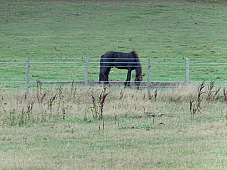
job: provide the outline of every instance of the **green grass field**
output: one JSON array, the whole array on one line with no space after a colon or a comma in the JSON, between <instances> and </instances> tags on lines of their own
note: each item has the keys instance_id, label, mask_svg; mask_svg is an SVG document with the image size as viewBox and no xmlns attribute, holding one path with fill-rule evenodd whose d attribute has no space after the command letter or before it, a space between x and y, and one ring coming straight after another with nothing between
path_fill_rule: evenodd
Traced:
<instances>
[{"instance_id":1,"label":"green grass field","mask_svg":"<svg viewBox=\"0 0 227 170\"><path fill-rule=\"evenodd\" d=\"M41 81L84 81L84 57L89 57L90 62L98 62L101 55L110 50L128 52L135 48L140 57L145 75L144 79L146 82L147 64L147 58L151 58L152 67L151 76L151 81L185 81L185 57L191 58L191 62L190 77L191 81L226 81L226 55L227 16L226 3L194 3L185 1L181 2L138 1L132 2L120 2L104 1L100 2L82 1L61 2L57 1L0 1L1 28L0 51L1 62L11 62L15 61L24 62L29 58L33 62L79 62L70 64L56 64L31 63L31 81L35 81L38 79ZM2 75L0 81L26 81L26 63L4 63L0 69ZM98 81L99 64L89 64L89 80ZM112 80L117 80L124 81L126 77L126 71L114 70L114 73L110 76ZM210 65L201 65L197 63L206 63ZM14 86L10 84L4 84L4 86ZM225 63L220 65L216 65L216 63ZM163 65L167 62L171 64Z\"/></svg>"},{"instance_id":2,"label":"green grass field","mask_svg":"<svg viewBox=\"0 0 227 170\"><path fill-rule=\"evenodd\" d=\"M227 46L226 40L227 32L227 12L226 3L222 0L215 3L195 2L197 0L181 1L100 1L22 1L12 1L0 0L0 7L0 134L0 169L7 169L227 169L227 98L226 83L218 84L226 80ZM201 82L206 79L206 86L200 92L196 86L182 86L164 89L158 88L151 89L151 100L146 89L136 90L132 88L115 87L106 89L104 94L108 93L102 106L102 86L84 87L74 84L62 85L50 85L46 86L41 83L31 83L29 99L25 95L26 69L26 60L30 58L31 66L30 78L32 82L41 81L84 81L84 58L89 56L89 80L98 81L99 64L90 62L98 62L101 55L110 50L128 52L133 49L137 51L141 59L145 82L147 78L147 59L151 58L151 81L185 81L185 58L190 57L190 80ZM111 80L125 81L126 72L113 69L111 73ZM208 81L216 81L212 89Z\"/></svg>"}]
</instances>

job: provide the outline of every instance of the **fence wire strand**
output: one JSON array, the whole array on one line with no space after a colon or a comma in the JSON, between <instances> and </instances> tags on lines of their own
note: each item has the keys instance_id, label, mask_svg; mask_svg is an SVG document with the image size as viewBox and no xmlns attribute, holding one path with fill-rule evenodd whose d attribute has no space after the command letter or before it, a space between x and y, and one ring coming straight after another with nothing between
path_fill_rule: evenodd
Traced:
<instances>
[{"instance_id":1,"label":"fence wire strand","mask_svg":"<svg viewBox=\"0 0 227 170\"><path fill-rule=\"evenodd\" d=\"M85 65L86 61L84 56L79 58L45 58L42 60L53 60L51 61L43 61L41 62L33 60L30 61L31 73L30 77L39 79L39 74L45 74L46 71L53 71L51 74L55 75L55 80L58 76L59 80L61 79L62 71L68 72L66 79L73 79L72 76L84 83L84 72L86 69ZM186 58L179 59L173 58L152 58L152 61L150 62L151 68L151 72L152 82L178 82L180 83L185 82L185 74L183 69L186 69L186 61L185 63ZM0 82L0 89L2 89L1 86L8 83L13 84L26 84L26 80L24 81L7 81L11 78L4 78L4 74L6 71L12 74L15 68L26 68L27 62L23 61L17 61L19 62L11 61L1 61L0 64L2 79ZM216 61L210 60L207 62L197 62L204 58L189 58L190 68L210 68L214 69L213 67L217 68L221 68L226 67L227 63L226 64L227 59L221 59ZM89 81L93 79L96 80L98 79L99 69L92 69L95 68L99 68L100 64L108 64L109 62L100 62L100 58L88 58L88 64L87 62L88 68L88 79ZM141 63L144 69L145 69L144 73L146 74L148 64L146 60L149 58L140 58ZM75 71L74 69L70 70L63 70L59 69L56 73L55 68L78 68L77 71L79 70L79 75L72 75ZM141 66L134 66L140 62L126 62L130 65L128 65L136 68ZM183 68L178 70L179 72L177 75L175 74L172 75L168 74L175 71L174 68ZM118 70L117 75L121 75L122 77L126 78L126 73ZM156 73L162 71L164 72L160 76L160 81L155 77ZM119 64L123 64L127 63L123 61L121 62L111 62L111 63L116 65ZM119 81L113 79L112 83L122 83L125 81ZM226 84L226 80L222 81L215 81L218 82ZM200 81L193 81L193 79L189 81L193 83L196 82L202 82ZM55 81L65 83L70 81L65 81ZM120 68L124 68L126 66L117 66ZM55 82L53 81L45 81L45 80L41 82L45 82ZM192 70L190 70L190 75L193 75ZM24 73L26 72L21 69L19 70ZM206 74L203 69L201 73ZM30 83L34 83L37 81L30 81ZM10 87L3 87L3 89L8 88L12 88ZM171 81L175 79L179 81ZM163 81L164 77L167 80ZM220 61L224 61L225 62L220 63ZM60 59L62 61L56 61ZM109 67L108 65L103 67ZM95 74L96 78L93 78ZM147 83L144 80L143 83ZM215 75L216 77L221 78L219 77ZM170 73L166 73L167 71ZM15 71L18 72L18 70Z\"/></svg>"}]
</instances>

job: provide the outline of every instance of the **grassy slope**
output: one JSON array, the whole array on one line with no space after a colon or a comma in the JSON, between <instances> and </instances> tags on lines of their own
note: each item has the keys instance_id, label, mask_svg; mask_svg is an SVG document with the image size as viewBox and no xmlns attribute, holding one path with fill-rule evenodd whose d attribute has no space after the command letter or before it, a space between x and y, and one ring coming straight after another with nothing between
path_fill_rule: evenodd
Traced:
<instances>
[{"instance_id":1,"label":"grassy slope","mask_svg":"<svg viewBox=\"0 0 227 170\"><path fill-rule=\"evenodd\" d=\"M107 51L111 50L128 52L132 49L136 49L142 59L145 75L146 73L146 58L151 58L151 62L165 62L165 60L156 58L175 58L169 62L182 63L182 68L172 66L154 65L151 75L153 81L185 81L184 57L196 58L196 62L222 62L226 63L226 55L226 5L211 3L189 3L185 2L181 3L167 2L135 2L131 3L125 2L45 2L13 1L1 1L0 8L1 39L0 40L1 48L0 55L1 61L24 61L29 58L33 61L62 61L61 58L68 58L63 61L72 61L81 62L77 65L84 66L82 58L87 56L92 58L99 57ZM66 68L66 64L56 64L57 68L46 68L53 65L32 64L31 70L32 80L40 79L42 81L61 81L84 80L84 73L83 67L73 68ZM198 68L191 68L191 80L214 80L217 74L220 81L226 81L225 68L221 66L214 70L215 64L210 67ZM24 66L13 68L1 68L1 72L5 74L0 81L25 80L25 64L8 64L8 66ZM113 80L125 80L125 71L117 73L115 69L111 76ZM97 80L98 68L98 63L94 69L90 69L89 80ZM55 60L49 59L46 58L55 58Z\"/></svg>"}]
</instances>

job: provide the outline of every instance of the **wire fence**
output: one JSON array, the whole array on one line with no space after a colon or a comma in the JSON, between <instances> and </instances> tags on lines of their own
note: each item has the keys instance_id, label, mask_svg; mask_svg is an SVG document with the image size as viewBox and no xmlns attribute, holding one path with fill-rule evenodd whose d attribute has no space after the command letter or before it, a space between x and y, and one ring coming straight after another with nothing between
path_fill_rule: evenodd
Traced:
<instances>
[{"instance_id":1,"label":"wire fence","mask_svg":"<svg viewBox=\"0 0 227 170\"><path fill-rule=\"evenodd\" d=\"M53 87L53 84L69 84L73 82L82 86L97 85L99 78L100 58L91 58L83 57L81 58L50 58L40 59L37 61L34 59L26 61L0 61L0 71L1 75L0 80L0 89L12 89L19 88L26 89L29 81L29 87L32 88L37 86L37 82L41 82L44 84L50 84L45 87ZM227 87L227 59L209 60L205 60L202 58L181 58L183 59L175 58L148 58L140 58L141 66L142 64L144 78L141 84L142 87L153 86L157 86L161 85L170 87L178 83L200 83L205 80L207 82L215 81L217 85ZM110 84L114 84L111 86L123 86L127 75L127 70L123 69L112 68L109 75ZM133 70L131 81L134 81L135 73ZM134 62L130 63L134 65Z\"/></svg>"}]
</instances>

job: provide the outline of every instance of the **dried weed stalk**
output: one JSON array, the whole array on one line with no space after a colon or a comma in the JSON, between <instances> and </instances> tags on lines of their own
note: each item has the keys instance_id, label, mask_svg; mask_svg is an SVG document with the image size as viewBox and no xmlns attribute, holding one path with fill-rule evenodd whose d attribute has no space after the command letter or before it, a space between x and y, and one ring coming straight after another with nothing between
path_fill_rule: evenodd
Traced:
<instances>
[{"instance_id":1,"label":"dried weed stalk","mask_svg":"<svg viewBox=\"0 0 227 170\"><path fill-rule=\"evenodd\" d=\"M213 90L214 88L214 82L213 80L210 84L210 86L208 86L208 93L207 91L208 94L206 100L206 101L210 102L212 100L210 99L217 101L219 98L218 94L221 88L220 88L215 91Z\"/></svg>"},{"instance_id":2,"label":"dried weed stalk","mask_svg":"<svg viewBox=\"0 0 227 170\"><path fill-rule=\"evenodd\" d=\"M208 86L208 94L206 100L209 101L211 100L209 99L211 99L213 95L213 91L212 91L214 87L214 82L213 80L210 84L210 86Z\"/></svg>"},{"instance_id":3,"label":"dried weed stalk","mask_svg":"<svg viewBox=\"0 0 227 170\"><path fill-rule=\"evenodd\" d=\"M205 81L201 82L203 83L198 87L198 93L197 98L195 103L194 104L194 100L190 100L190 110L191 116L193 119L194 121L194 116L196 113L197 117L197 121L198 119L199 111L201 114L200 107L201 103L203 98L202 99L202 94L206 92L201 91L204 89L205 85Z\"/></svg>"},{"instance_id":4,"label":"dried weed stalk","mask_svg":"<svg viewBox=\"0 0 227 170\"><path fill-rule=\"evenodd\" d=\"M96 102L96 98L92 93L92 100L93 106L91 107L92 113L92 115L94 119L98 119L99 121L103 121L103 131L104 129L104 122L103 113L103 109L105 102L105 100L107 96L109 93L110 92L106 93L106 88L104 88L101 92L97 99L99 100L97 101ZM100 129L100 123L99 125L99 131Z\"/></svg>"},{"instance_id":5,"label":"dried weed stalk","mask_svg":"<svg viewBox=\"0 0 227 170\"><path fill-rule=\"evenodd\" d=\"M157 88L154 93L155 101L157 100Z\"/></svg>"},{"instance_id":6,"label":"dried weed stalk","mask_svg":"<svg viewBox=\"0 0 227 170\"><path fill-rule=\"evenodd\" d=\"M51 115L52 113L52 109L54 100L57 98L57 94L53 95L55 96L50 97L49 102L48 101L49 107L48 107L50 110Z\"/></svg>"},{"instance_id":7,"label":"dried weed stalk","mask_svg":"<svg viewBox=\"0 0 227 170\"><path fill-rule=\"evenodd\" d=\"M225 88L223 88L224 100L227 105L227 90L226 92Z\"/></svg>"},{"instance_id":8,"label":"dried weed stalk","mask_svg":"<svg viewBox=\"0 0 227 170\"><path fill-rule=\"evenodd\" d=\"M42 92L42 87L43 83L41 81L37 80L36 84L37 82L37 90L36 94L37 100L40 106L43 102L45 100L43 99L47 96L47 92L42 93L44 92Z\"/></svg>"}]
</instances>

